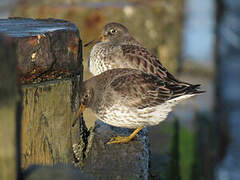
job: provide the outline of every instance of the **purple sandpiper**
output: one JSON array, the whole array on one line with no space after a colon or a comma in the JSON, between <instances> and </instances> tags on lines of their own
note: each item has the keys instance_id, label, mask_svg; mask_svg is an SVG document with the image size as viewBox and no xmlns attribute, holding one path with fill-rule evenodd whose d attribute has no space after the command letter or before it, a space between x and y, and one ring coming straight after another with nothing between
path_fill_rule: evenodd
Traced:
<instances>
[{"instance_id":1,"label":"purple sandpiper","mask_svg":"<svg viewBox=\"0 0 240 180\"><path fill-rule=\"evenodd\" d=\"M145 73L139 70L126 68L120 68L116 69L108 70L83 82L80 88L80 107L78 111L76 119L81 115L85 108L90 108L95 114L97 118L106 123L115 126L129 128L135 128L136 130L128 137L116 137L111 139L107 144L122 143L126 143L135 137L135 136L143 127L148 126L157 125L166 118L168 114L172 109L172 107L181 101L195 95L204 92L199 90L199 85L186 84L174 82L163 81L160 77Z\"/></svg>"},{"instance_id":2,"label":"purple sandpiper","mask_svg":"<svg viewBox=\"0 0 240 180\"><path fill-rule=\"evenodd\" d=\"M146 48L139 43L130 33L126 27L121 24L113 22L105 25L99 38L88 43L84 45L87 46L92 43L96 42L92 49L90 53L88 64L90 72L94 75L97 75L105 71L110 69L121 68L128 68L137 69L142 71L146 73L155 75L169 82L177 83L181 83L183 82L176 79L161 63L158 58L154 55ZM185 82L182 83L187 84Z\"/></svg>"}]
</instances>

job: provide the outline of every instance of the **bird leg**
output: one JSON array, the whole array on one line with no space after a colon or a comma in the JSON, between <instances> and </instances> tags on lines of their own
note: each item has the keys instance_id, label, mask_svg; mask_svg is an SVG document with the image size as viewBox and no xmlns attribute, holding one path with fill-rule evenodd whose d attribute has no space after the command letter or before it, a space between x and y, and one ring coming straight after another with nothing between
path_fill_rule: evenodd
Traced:
<instances>
[{"instance_id":1,"label":"bird leg","mask_svg":"<svg viewBox=\"0 0 240 180\"><path fill-rule=\"evenodd\" d=\"M114 144L127 143L133 139L137 134L137 133L143 129L143 127L139 127L129 136L119 136L111 138L109 142L106 143L109 144Z\"/></svg>"}]
</instances>

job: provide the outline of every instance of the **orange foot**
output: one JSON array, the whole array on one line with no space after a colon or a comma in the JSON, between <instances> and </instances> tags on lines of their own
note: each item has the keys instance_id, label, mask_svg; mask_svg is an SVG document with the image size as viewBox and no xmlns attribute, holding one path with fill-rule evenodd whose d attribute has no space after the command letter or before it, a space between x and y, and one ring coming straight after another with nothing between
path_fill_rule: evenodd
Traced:
<instances>
[{"instance_id":1,"label":"orange foot","mask_svg":"<svg viewBox=\"0 0 240 180\"><path fill-rule=\"evenodd\" d=\"M118 137L111 138L109 142L106 143L108 144L116 144L127 143L131 141L143 127L139 127L129 136L116 136Z\"/></svg>"}]
</instances>

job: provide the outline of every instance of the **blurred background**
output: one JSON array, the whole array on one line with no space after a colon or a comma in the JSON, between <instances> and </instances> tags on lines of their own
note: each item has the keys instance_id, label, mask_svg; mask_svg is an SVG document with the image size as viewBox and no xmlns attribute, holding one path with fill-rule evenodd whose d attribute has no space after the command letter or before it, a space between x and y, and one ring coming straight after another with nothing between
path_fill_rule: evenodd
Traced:
<instances>
[{"instance_id":1,"label":"blurred background","mask_svg":"<svg viewBox=\"0 0 240 180\"><path fill-rule=\"evenodd\" d=\"M0 0L0 18L17 17L42 18L56 18L68 20L78 26L83 44L95 39L100 33L102 28L106 23L115 21L124 24L137 39L159 57L164 66L181 79L193 83L202 84L202 88L207 93L195 97L184 102L177 106L164 122L157 126L148 128L149 133L151 154L151 179L181 179L185 180L198 179L240 179L240 137L238 131L240 124L239 102L240 90L239 35L240 30L239 21L240 3L236 0L200 0L127 0L123 1L115 0L27 0ZM92 76L87 70L87 60L91 47L83 48L84 80ZM88 127L92 127L96 118L88 111L84 116Z\"/></svg>"}]
</instances>

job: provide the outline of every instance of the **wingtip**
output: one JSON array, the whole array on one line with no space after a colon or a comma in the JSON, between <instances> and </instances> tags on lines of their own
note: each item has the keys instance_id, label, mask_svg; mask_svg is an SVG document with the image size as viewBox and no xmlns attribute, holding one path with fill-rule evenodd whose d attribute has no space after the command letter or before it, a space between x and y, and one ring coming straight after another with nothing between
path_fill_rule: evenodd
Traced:
<instances>
[{"instance_id":1,"label":"wingtip","mask_svg":"<svg viewBox=\"0 0 240 180\"><path fill-rule=\"evenodd\" d=\"M197 94L201 94L207 92L204 90L200 90L200 88L201 84L195 84L197 85L193 85L189 87L190 89L189 88L190 92L190 93Z\"/></svg>"},{"instance_id":2,"label":"wingtip","mask_svg":"<svg viewBox=\"0 0 240 180\"><path fill-rule=\"evenodd\" d=\"M207 92L205 91L196 91L196 94L201 94Z\"/></svg>"}]
</instances>

